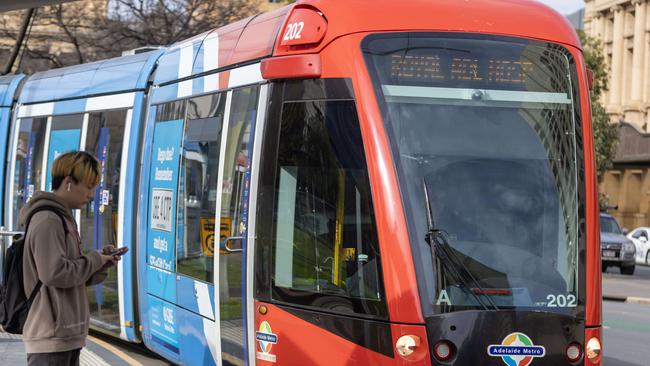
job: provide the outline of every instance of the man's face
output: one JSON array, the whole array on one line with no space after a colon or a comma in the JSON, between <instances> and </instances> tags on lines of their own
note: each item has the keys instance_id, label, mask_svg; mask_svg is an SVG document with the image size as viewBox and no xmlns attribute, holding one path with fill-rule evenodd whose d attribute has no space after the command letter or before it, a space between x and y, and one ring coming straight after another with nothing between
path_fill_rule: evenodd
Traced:
<instances>
[{"instance_id":1,"label":"man's face","mask_svg":"<svg viewBox=\"0 0 650 366\"><path fill-rule=\"evenodd\" d=\"M95 191L96 185L89 185L80 181L79 183L70 183L70 191L65 192L67 193L68 204L71 209L81 209L94 198Z\"/></svg>"}]
</instances>

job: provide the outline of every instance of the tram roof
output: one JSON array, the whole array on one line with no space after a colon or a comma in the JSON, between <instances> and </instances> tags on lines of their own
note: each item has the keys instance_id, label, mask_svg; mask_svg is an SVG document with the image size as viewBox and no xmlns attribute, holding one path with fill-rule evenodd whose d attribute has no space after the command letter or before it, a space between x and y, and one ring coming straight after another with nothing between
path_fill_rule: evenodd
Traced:
<instances>
[{"instance_id":1,"label":"tram roof","mask_svg":"<svg viewBox=\"0 0 650 366\"><path fill-rule=\"evenodd\" d=\"M273 51L273 47L281 26L291 6L287 6L273 11L256 15L201 34L170 46L160 58L159 65L155 75L154 84L158 85L197 75L252 60L270 56Z\"/></svg>"},{"instance_id":2,"label":"tram roof","mask_svg":"<svg viewBox=\"0 0 650 366\"><path fill-rule=\"evenodd\" d=\"M366 0L299 0L294 4L233 23L178 43L168 48L160 60L154 81L156 85L170 83L214 70L231 67L238 64L275 55L280 55L318 52L336 38L346 34L362 32L422 30L427 31L483 33L501 35L518 36L567 44L580 48L580 43L575 31L565 17L549 7L534 0L466 0L461 3L457 0L375 0L370 2ZM281 29L287 18L295 8L311 7L322 12L327 21L327 31L324 38L317 47L294 50L278 47Z\"/></svg>"},{"instance_id":3,"label":"tram roof","mask_svg":"<svg viewBox=\"0 0 650 366\"><path fill-rule=\"evenodd\" d=\"M328 22L327 33L321 43L323 47L338 36L357 32L400 31L412 30L418 31L462 32L517 36L567 44L580 48L580 42L574 29L566 18L550 7L534 0L405 0L401 1L387 0L346 0L343 6L339 0L298 0L293 7L312 6L323 12Z\"/></svg>"},{"instance_id":4,"label":"tram roof","mask_svg":"<svg viewBox=\"0 0 650 366\"><path fill-rule=\"evenodd\" d=\"M155 51L105 60L35 73L27 79L20 95L19 102L23 104L38 103L66 99L85 98L91 96L122 93L131 91L144 90L157 60L163 52L161 49Z\"/></svg>"},{"instance_id":5,"label":"tram roof","mask_svg":"<svg viewBox=\"0 0 650 366\"><path fill-rule=\"evenodd\" d=\"M16 91L19 85L21 80L26 76L20 73L19 75L12 75L0 76L0 107L11 107L14 97Z\"/></svg>"}]
</instances>

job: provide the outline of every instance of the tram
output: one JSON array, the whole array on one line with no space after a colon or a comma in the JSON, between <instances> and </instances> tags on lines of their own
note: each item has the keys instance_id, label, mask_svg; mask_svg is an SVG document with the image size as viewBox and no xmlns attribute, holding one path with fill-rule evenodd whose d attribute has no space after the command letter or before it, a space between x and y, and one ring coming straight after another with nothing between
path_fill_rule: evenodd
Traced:
<instances>
[{"instance_id":1,"label":"tram","mask_svg":"<svg viewBox=\"0 0 650 366\"><path fill-rule=\"evenodd\" d=\"M92 203L75 213L86 251L114 244L131 249L105 283L88 289L93 328L141 344L170 361L182 365L601 365L602 328L597 194L589 98L589 77L576 33L562 16L535 1L377 0L299 0L294 4L221 27L157 51L0 80L1 145L6 143L3 216L3 230L16 230L16 214L36 190L49 190L49 170L55 155L77 148L95 153L101 163L103 177Z\"/></svg>"}]
</instances>

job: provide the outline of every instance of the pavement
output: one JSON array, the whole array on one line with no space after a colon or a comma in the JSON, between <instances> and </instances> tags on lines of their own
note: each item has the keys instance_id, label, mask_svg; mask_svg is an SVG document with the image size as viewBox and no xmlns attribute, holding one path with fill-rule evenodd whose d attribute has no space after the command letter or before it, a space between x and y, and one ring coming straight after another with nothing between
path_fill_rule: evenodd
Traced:
<instances>
[{"instance_id":1,"label":"pavement","mask_svg":"<svg viewBox=\"0 0 650 366\"><path fill-rule=\"evenodd\" d=\"M650 305L650 267L644 266L638 266L634 276L621 275L618 269L610 268L603 275L602 288L603 300L614 301L646 305ZM140 358L137 354L126 351L106 340L89 335L86 346L82 349L80 357L80 365L85 366L155 366L169 364L159 360L149 360L145 358ZM0 366L27 366L26 357L23 343L20 336L5 333L0 330Z\"/></svg>"},{"instance_id":2,"label":"pavement","mask_svg":"<svg viewBox=\"0 0 650 366\"><path fill-rule=\"evenodd\" d=\"M86 345L82 350L80 356L80 366L141 366L143 364L98 338L89 336ZM13 366L27 366L27 360L23 342L21 336L6 333L0 330L0 365Z\"/></svg>"},{"instance_id":3,"label":"pavement","mask_svg":"<svg viewBox=\"0 0 650 366\"><path fill-rule=\"evenodd\" d=\"M650 305L650 267L637 264L634 276L622 275L617 268L609 268L602 275L602 292L603 300L622 302L645 305Z\"/></svg>"}]
</instances>

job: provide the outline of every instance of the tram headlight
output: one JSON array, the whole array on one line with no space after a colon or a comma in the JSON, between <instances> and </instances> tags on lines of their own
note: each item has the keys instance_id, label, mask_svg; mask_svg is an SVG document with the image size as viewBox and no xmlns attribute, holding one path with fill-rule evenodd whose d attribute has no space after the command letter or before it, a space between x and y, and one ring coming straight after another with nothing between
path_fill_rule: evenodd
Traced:
<instances>
[{"instance_id":1,"label":"tram headlight","mask_svg":"<svg viewBox=\"0 0 650 366\"><path fill-rule=\"evenodd\" d=\"M600 357L601 351L601 344L598 338L594 337L593 337L587 342L586 349L586 355L589 360L595 363L598 359Z\"/></svg>"},{"instance_id":2,"label":"tram headlight","mask_svg":"<svg viewBox=\"0 0 650 366\"><path fill-rule=\"evenodd\" d=\"M420 344L421 342L419 337L414 335L404 335L397 340L396 345L396 350L400 356L405 357L412 355Z\"/></svg>"}]
</instances>

